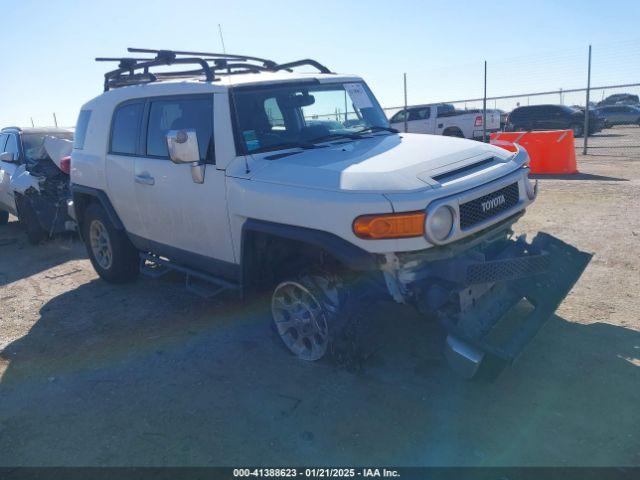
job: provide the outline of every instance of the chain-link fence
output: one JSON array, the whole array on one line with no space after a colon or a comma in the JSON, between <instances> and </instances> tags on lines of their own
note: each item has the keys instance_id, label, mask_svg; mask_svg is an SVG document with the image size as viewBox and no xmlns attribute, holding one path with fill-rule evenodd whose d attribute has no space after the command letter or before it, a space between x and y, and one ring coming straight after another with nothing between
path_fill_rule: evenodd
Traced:
<instances>
[{"instance_id":1,"label":"chain-link fence","mask_svg":"<svg viewBox=\"0 0 640 480\"><path fill-rule=\"evenodd\" d=\"M451 119L445 121L417 122L430 114L420 109L437 105L451 105L456 113L450 111L451 107L441 108L443 116L459 115L460 124L472 123L482 129L485 115L491 116L485 126L490 130L539 130L572 129L576 138L576 152L594 155L619 155L640 157L640 40L601 45L577 50L545 55L488 61L486 77L483 64L457 66L447 69L407 72L408 86L403 89L402 79L396 80L402 94L393 96L399 100L407 97L407 131L443 134L442 128L452 123ZM388 118L404 120L402 115L395 115L405 110L404 102L395 101L395 106L385 107ZM584 112L588 97L589 113L585 122ZM479 129L466 129L464 136L470 131L477 137ZM393 125L404 131L405 122L397 123ZM515 114L510 115L517 107L524 107ZM499 126L491 120L500 117ZM464 94L455 98L455 92ZM483 108L486 103L486 114Z\"/></svg>"}]
</instances>

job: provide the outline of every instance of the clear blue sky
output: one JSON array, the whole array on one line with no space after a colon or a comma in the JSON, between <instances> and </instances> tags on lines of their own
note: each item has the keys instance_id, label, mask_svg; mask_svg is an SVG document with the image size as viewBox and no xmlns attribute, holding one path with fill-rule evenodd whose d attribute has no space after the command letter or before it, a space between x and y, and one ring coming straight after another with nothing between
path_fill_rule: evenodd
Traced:
<instances>
[{"instance_id":1,"label":"clear blue sky","mask_svg":"<svg viewBox=\"0 0 640 480\"><path fill-rule=\"evenodd\" d=\"M470 98L482 95L482 60L489 61L489 95L505 94L582 86L586 75L586 50L589 43L594 45L594 83L640 82L640 2L636 1L463 1L318 1L213 0L80 2L76 1L39 2L24 0L2 3L2 72L0 76L0 125L29 125L31 116L38 125L52 124L52 112L56 112L60 124L73 125L80 105L100 93L105 64L96 64L93 57L123 55L127 46L210 51L221 51L217 25L222 23L227 52L257 55L281 61L312 57L326 64L335 71L362 74L385 107L402 103L402 72L408 72L410 103Z\"/></svg>"}]
</instances>

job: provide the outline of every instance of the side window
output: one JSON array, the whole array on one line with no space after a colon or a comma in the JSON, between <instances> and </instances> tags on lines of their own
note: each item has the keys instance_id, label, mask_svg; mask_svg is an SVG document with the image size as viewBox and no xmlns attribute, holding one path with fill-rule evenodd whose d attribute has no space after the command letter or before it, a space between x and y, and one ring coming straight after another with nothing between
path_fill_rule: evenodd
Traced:
<instances>
[{"instance_id":1,"label":"side window","mask_svg":"<svg viewBox=\"0 0 640 480\"><path fill-rule=\"evenodd\" d=\"M424 120L428 119L431 115L431 109L427 107L428 108L419 108L411 112L411 117L410 115L409 120Z\"/></svg>"},{"instance_id":2,"label":"side window","mask_svg":"<svg viewBox=\"0 0 640 480\"><path fill-rule=\"evenodd\" d=\"M407 113L405 110L403 110L399 112L392 116L390 123L393 123L404 122L406 117Z\"/></svg>"},{"instance_id":3,"label":"side window","mask_svg":"<svg viewBox=\"0 0 640 480\"><path fill-rule=\"evenodd\" d=\"M88 126L91 115L91 110L82 110L79 115L77 121L75 130L74 141L74 148L79 150L83 149L87 131Z\"/></svg>"},{"instance_id":4,"label":"side window","mask_svg":"<svg viewBox=\"0 0 640 480\"><path fill-rule=\"evenodd\" d=\"M168 150L166 140L167 132L171 130L190 129L195 129L197 136L201 162L213 157L209 153L213 151L213 105L211 96L199 98L189 98L152 101L149 112L146 146L146 155L164 158L168 158Z\"/></svg>"},{"instance_id":5,"label":"side window","mask_svg":"<svg viewBox=\"0 0 640 480\"><path fill-rule=\"evenodd\" d=\"M430 118L430 108L419 108L417 109L413 109L409 111L409 120L424 120Z\"/></svg>"},{"instance_id":6,"label":"side window","mask_svg":"<svg viewBox=\"0 0 640 480\"><path fill-rule=\"evenodd\" d=\"M143 109L144 104L140 102L127 104L117 108L114 114L112 126L110 150L111 153L127 155L132 155L137 153L137 146Z\"/></svg>"},{"instance_id":7,"label":"side window","mask_svg":"<svg viewBox=\"0 0 640 480\"><path fill-rule=\"evenodd\" d=\"M9 134L5 148L5 151L7 152L14 153L17 157L19 154L18 139L16 134Z\"/></svg>"},{"instance_id":8,"label":"side window","mask_svg":"<svg viewBox=\"0 0 640 480\"><path fill-rule=\"evenodd\" d=\"M8 135L6 134L0 134L0 153L5 152L5 146L7 141Z\"/></svg>"}]
</instances>

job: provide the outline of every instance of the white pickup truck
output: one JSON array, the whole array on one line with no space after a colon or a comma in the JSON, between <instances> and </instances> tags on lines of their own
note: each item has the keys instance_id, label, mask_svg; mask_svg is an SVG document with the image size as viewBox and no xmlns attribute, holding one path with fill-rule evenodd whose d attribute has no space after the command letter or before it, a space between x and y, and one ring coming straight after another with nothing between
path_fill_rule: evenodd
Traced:
<instances>
[{"instance_id":1,"label":"white pickup truck","mask_svg":"<svg viewBox=\"0 0 640 480\"><path fill-rule=\"evenodd\" d=\"M390 120L391 126L405 133L405 118L406 120L406 133L414 133L444 135L477 140L482 140L483 134L483 114L482 109L464 110L456 110L452 104L440 104L436 105L425 105L413 106L401 110L393 115ZM486 134L500 130L500 113L495 110L487 110L486 116L487 122Z\"/></svg>"}]
</instances>

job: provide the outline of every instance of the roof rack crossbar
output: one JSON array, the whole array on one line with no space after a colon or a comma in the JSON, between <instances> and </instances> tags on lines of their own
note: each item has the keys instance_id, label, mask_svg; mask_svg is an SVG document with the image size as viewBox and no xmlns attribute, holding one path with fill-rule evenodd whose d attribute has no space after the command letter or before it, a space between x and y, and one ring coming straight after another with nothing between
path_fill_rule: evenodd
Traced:
<instances>
[{"instance_id":1,"label":"roof rack crossbar","mask_svg":"<svg viewBox=\"0 0 640 480\"><path fill-rule=\"evenodd\" d=\"M128 52L154 54L155 58L121 57L116 58L108 57L98 57L95 61L118 61L118 68L105 73L104 90L107 91L113 87L153 82L163 78L171 78L204 75L206 81L213 81L216 74L235 74L285 71L291 71L295 67L307 65L316 68L320 73L327 74L332 73L327 67L312 59L306 59L280 64L268 59L243 55L197 52L132 48L128 48ZM201 67L197 70L158 72L150 72L151 67L186 64L196 64Z\"/></svg>"},{"instance_id":2,"label":"roof rack crossbar","mask_svg":"<svg viewBox=\"0 0 640 480\"><path fill-rule=\"evenodd\" d=\"M149 76L150 81L157 81L157 75L149 72L150 67L180 64L198 64L202 67L200 70L188 72L191 74L204 74L207 81L213 81L214 78L213 71L207 61L201 58L177 58L170 52L162 52L154 59L145 59L145 62L138 59L127 58L113 59L120 62L118 68L106 73L104 87L105 91L109 90L110 86L117 86L118 83L123 82L126 84L130 84L126 78L126 76L130 77L130 81L135 75L135 70L143 70L143 74Z\"/></svg>"},{"instance_id":3,"label":"roof rack crossbar","mask_svg":"<svg viewBox=\"0 0 640 480\"><path fill-rule=\"evenodd\" d=\"M171 51L177 55L186 55L202 57L221 58L226 58L236 60L245 60L276 64L276 63L270 60L257 57L233 54L200 52L178 51ZM130 47L126 50L131 53L152 53L157 54L163 50L136 48Z\"/></svg>"},{"instance_id":4,"label":"roof rack crossbar","mask_svg":"<svg viewBox=\"0 0 640 480\"><path fill-rule=\"evenodd\" d=\"M276 65L273 69L274 71L283 70L291 70L291 69L299 66L308 65L318 69L321 73L328 74L333 73L327 67L314 60L310 59L302 59L304 60L295 61Z\"/></svg>"}]
</instances>

